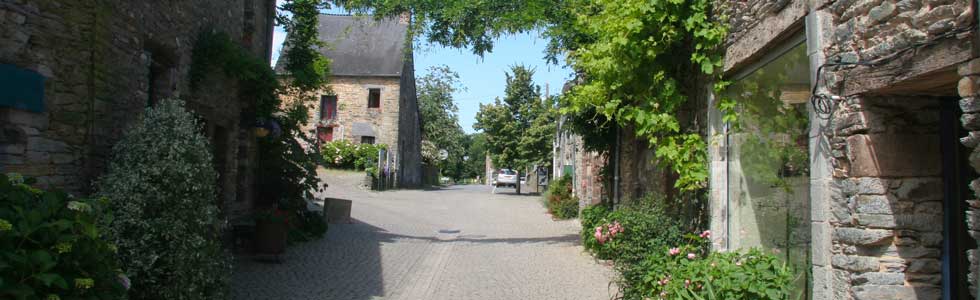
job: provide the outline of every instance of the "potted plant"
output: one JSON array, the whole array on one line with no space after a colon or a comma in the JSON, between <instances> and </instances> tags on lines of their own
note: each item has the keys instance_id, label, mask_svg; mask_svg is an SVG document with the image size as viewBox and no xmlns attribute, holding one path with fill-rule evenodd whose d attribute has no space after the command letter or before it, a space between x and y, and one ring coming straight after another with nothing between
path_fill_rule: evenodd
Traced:
<instances>
[{"instance_id":1,"label":"potted plant","mask_svg":"<svg viewBox=\"0 0 980 300\"><path fill-rule=\"evenodd\" d=\"M278 256L285 252L288 236L290 216L288 211L273 208L273 209L262 210L258 211L255 215L256 226L254 236L255 250L257 254L274 255Z\"/></svg>"}]
</instances>

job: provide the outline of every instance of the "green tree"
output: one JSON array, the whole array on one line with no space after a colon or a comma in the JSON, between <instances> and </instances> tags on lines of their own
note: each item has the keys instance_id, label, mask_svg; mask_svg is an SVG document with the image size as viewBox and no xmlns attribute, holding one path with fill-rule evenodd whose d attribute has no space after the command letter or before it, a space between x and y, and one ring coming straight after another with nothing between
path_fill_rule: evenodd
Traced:
<instances>
[{"instance_id":1,"label":"green tree","mask_svg":"<svg viewBox=\"0 0 980 300\"><path fill-rule=\"evenodd\" d=\"M337 4L360 11L371 11L377 16L393 16L407 11L413 14L414 33L426 36L428 41L461 48L467 47L479 55L492 51L493 41L501 35L539 30L550 40L545 57L557 64L557 57L566 57L565 62L580 75L580 80L563 103L562 112L581 119L575 122L606 124L605 119L617 126L633 128L638 137L656 145L656 156L660 162L677 173L676 189L688 191L704 188L707 177L707 154L703 133L680 121L678 115L689 96L698 93L701 87L698 77L716 80L715 91L720 92L726 85L717 69L721 64L721 53L717 50L728 33L723 20L714 16L716 2L711 0L667 1L625 0L338 0ZM732 101L722 96L718 102L726 121L735 121ZM600 140L605 139L614 127L609 126L596 131Z\"/></svg>"},{"instance_id":2,"label":"green tree","mask_svg":"<svg viewBox=\"0 0 980 300\"><path fill-rule=\"evenodd\" d=\"M555 129L554 120L553 99L541 99L540 86L535 85L532 80L534 70L520 65L511 67L511 72L507 73L504 99L497 98L493 104L481 105L476 117L477 122L473 127L486 133L487 147L494 165L503 168L512 168L520 174L523 168L536 164L543 165L550 162L552 149L550 144L553 139ZM516 191L520 193L520 184Z\"/></svg>"},{"instance_id":3,"label":"green tree","mask_svg":"<svg viewBox=\"0 0 980 300\"><path fill-rule=\"evenodd\" d=\"M463 168L461 177L466 178L475 178L478 176L483 177L485 170L485 158L487 154L487 143L485 133L472 133L464 137L464 144L466 148L466 159Z\"/></svg>"},{"instance_id":4,"label":"green tree","mask_svg":"<svg viewBox=\"0 0 980 300\"><path fill-rule=\"evenodd\" d=\"M445 160L437 160L433 162L443 171L443 175L459 180L461 177L460 167L466 150L463 146L464 133L459 123L458 108L453 99L453 94L465 89L460 83L458 74L445 65L429 67L428 74L417 79L418 89L418 97L423 139L433 143L437 149L446 151L448 155Z\"/></svg>"}]
</instances>

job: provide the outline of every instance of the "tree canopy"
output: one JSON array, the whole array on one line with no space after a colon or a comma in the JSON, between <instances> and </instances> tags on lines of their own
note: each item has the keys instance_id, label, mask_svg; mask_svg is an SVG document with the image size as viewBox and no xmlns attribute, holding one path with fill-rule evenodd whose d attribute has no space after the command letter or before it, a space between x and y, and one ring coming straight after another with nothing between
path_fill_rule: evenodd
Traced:
<instances>
[{"instance_id":1,"label":"tree canopy","mask_svg":"<svg viewBox=\"0 0 980 300\"><path fill-rule=\"evenodd\" d=\"M477 114L475 128L483 131L486 135L487 147L494 165L503 168L513 168L519 171L534 164L544 165L550 162L552 150L551 145L555 132L555 117L552 99L542 99L540 86L534 85L532 78L535 70L519 65L512 67L510 72L506 73L506 87L503 99L498 98L491 104L481 104Z\"/></svg>"},{"instance_id":2,"label":"tree canopy","mask_svg":"<svg viewBox=\"0 0 980 300\"><path fill-rule=\"evenodd\" d=\"M377 18L412 13L414 35L425 37L428 41L459 48L469 48L478 56L492 51L494 40L501 35L537 31L550 40L544 57L556 64L561 57L577 74L576 86L563 96L561 112L571 118L587 118L574 123L612 125L629 128L641 139L655 145L657 161L678 174L675 186L682 190L696 190L706 186L707 172L706 144L698 126L688 126L677 119L680 110L690 97L704 89L691 78L707 75L715 79L715 92L721 91L727 85L717 70L723 60L719 48L728 32L723 18L714 15L713 0L531 0L523 1L501 0L336 0L336 4L355 11L373 13ZM735 121L733 101L720 97L717 102L727 121ZM600 130L583 130L580 134L599 134L598 140L608 139L611 126ZM487 118L501 113L490 107L485 114ZM500 154L506 162L517 154ZM514 129L502 127L504 131Z\"/></svg>"},{"instance_id":3,"label":"tree canopy","mask_svg":"<svg viewBox=\"0 0 980 300\"><path fill-rule=\"evenodd\" d=\"M434 161L445 174L459 180L461 174L457 169L462 162L465 151L463 141L465 133L459 123L458 108L453 99L453 94L464 89L460 84L459 75L448 67L443 65L430 67L427 74L417 79L417 89L422 128L423 139L433 143L437 149L446 151L448 155L445 160Z\"/></svg>"}]
</instances>

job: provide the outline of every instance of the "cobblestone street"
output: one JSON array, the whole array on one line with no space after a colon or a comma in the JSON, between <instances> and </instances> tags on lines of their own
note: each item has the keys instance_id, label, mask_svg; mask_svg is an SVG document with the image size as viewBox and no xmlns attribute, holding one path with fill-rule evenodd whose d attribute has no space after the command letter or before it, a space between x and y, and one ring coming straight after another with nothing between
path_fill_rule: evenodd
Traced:
<instances>
[{"instance_id":1,"label":"cobblestone street","mask_svg":"<svg viewBox=\"0 0 980 300\"><path fill-rule=\"evenodd\" d=\"M355 188L362 178L360 174L321 172L329 186L326 196L353 200L352 224L332 224L325 238L288 248L283 264L260 263L245 259L237 260L233 281L233 299L514 299L610 299L616 288L609 284L614 273L587 255L578 242L579 221L552 221L536 196L516 196L511 189L502 189L495 194L486 186L454 186L439 190L372 192Z\"/></svg>"}]
</instances>

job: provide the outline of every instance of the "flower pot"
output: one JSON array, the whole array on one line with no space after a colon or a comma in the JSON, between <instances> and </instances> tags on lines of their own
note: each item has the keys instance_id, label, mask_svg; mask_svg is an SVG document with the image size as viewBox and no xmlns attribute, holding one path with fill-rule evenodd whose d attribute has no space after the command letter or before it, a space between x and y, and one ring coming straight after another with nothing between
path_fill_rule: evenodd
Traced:
<instances>
[{"instance_id":1,"label":"flower pot","mask_svg":"<svg viewBox=\"0 0 980 300\"><path fill-rule=\"evenodd\" d=\"M287 242L288 225L283 222L257 221L254 236L255 250L258 254L275 255L284 254Z\"/></svg>"}]
</instances>

